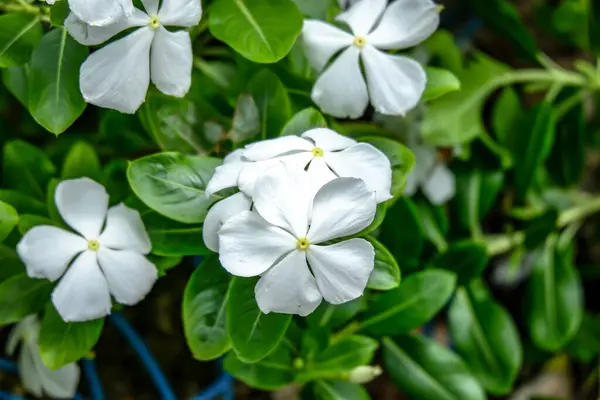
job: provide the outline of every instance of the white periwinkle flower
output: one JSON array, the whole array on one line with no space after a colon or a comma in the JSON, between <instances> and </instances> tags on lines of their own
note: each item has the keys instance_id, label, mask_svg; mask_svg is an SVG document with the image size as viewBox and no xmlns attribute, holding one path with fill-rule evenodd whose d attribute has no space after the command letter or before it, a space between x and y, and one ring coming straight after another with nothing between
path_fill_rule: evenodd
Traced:
<instances>
[{"instance_id":1,"label":"white periwinkle flower","mask_svg":"<svg viewBox=\"0 0 600 400\"><path fill-rule=\"evenodd\" d=\"M300 136L287 136L253 143L233 153L227 158L222 166L218 167L207 187L207 193L211 194L228 187L238 187L252 197L255 182L263 173L281 160L293 165L300 169L307 169L311 177L314 192L326 183L338 177L349 177L362 179L370 189L376 193L376 199L378 203L388 200L392 197L390 193L392 173L389 159L379 150L367 143L359 143L332 130L324 128L317 128L305 132Z\"/></svg>"},{"instance_id":2,"label":"white periwinkle flower","mask_svg":"<svg viewBox=\"0 0 600 400\"><path fill-rule=\"evenodd\" d=\"M66 321L84 321L103 317L111 312L111 294L119 304L134 305L143 299L151 289L157 279L157 268L144 256L152 250L150 240L138 212L121 204L108 208L109 197L103 186L87 178L62 181L56 188L55 197L56 206L65 223L75 230L77 234L52 226L37 226L28 231L17 245L18 254L25 264L29 277L43 278L55 281L62 277L52 294L52 301L60 316Z\"/></svg>"},{"instance_id":3,"label":"white periwinkle flower","mask_svg":"<svg viewBox=\"0 0 600 400\"><path fill-rule=\"evenodd\" d=\"M24 388L30 393L41 398L44 394L52 398L63 399L70 399L74 398L80 377L80 369L76 363L70 363L56 370L51 370L45 366L41 359L40 351L38 341L40 328L40 324L36 316L29 316L16 325L11 332L7 344L6 352L10 355L14 353L20 341L21 345L18 361L20 377Z\"/></svg>"},{"instance_id":4,"label":"white periwinkle flower","mask_svg":"<svg viewBox=\"0 0 600 400\"><path fill-rule=\"evenodd\" d=\"M302 33L307 56L313 67L321 71L336 52L343 51L320 76L312 89L312 99L325 112L340 118L348 117L357 118L363 114L370 100L376 110L384 114L403 115L417 104L421 97L426 85L426 75L422 66L417 62L407 57L387 54L379 50L404 49L417 45L427 38L436 30L439 23L439 8L430 0L396 0L386 8L387 0L362 0L338 16L337 20L345 23L353 30L351 34L332 25L316 20L305 20ZM362 60L366 75L366 84L361 71L360 60Z\"/></svg>"},{"instance_id":5,"label":"white periwinkle flower","mask_svg":"<svg viewBox=\"0 0 600 400\"><path fill-rule=\"evenodd\" d=\"M134 9L132 0L68 0L70 10L80 20L92 26L106 26L132 14ZM55 0L47 0L49 4L53 4Z\"/></svg>"},{"instance_id":6,"label":"white periwinkle flower","mask_svg":"<svg viewBox=\"0 0 600 400\"><path fill-rule=\"evenodd\" d=\"M255 294L258 305L263 313L276 312L305 316L314 311L323 298L331 304L345 303L362 295L374 266L374 248L366 239L354 238L330 244L326 242L356 234L372 223L376 210L375 195L362 180L351 178L338 178L326 184L313 196L311 188L310 174L287 163L279 163L258 180L256 192L253 197L254 211L244 211L230 218L219 231L220 262L233 275L245 277L261 276L255 288Z\"/></svg>"},{"instance_id":7,"label":"white periwinkle flower","mask_svg":"<svg viewBox=\"0 0 600 400\"><path fill-rule=\"evenodd\" d=\"M409 144L409 148L413 151L416 159L415 165L408 177L404 191L406 195L411 196L415 194L419 187L432 204L439 205L446 203L454 197L456 189L455 177L452 171L447 167L445 163L439 160L437 148L434 146L423 144Z\"/></svg>"},{"instance_id":8,"label":"white periwinkle flower","mask_svg":"<svg viewBox=\"0 0 600 400\"><path fill-rule=\"evenodd\" d=\"M112 24L102 27L93 27L84 23L71 13L65 24L71 36L80 43L86 45L99 45L119 33L131 27L141 27L128 35L107 45L91 54L81 67L80 74L80 88L85 100L97 106L114 109L126 113L134 113L144 101L151 80L162 93L182 98L190 89L193 56L191 40L188 31L169 32L164 26L193 27L199 23L202 13L200 0L163 0L160 12L158 0L142 0L146 12L135 8L131 15Z\"/></svg>"}]
</instances>

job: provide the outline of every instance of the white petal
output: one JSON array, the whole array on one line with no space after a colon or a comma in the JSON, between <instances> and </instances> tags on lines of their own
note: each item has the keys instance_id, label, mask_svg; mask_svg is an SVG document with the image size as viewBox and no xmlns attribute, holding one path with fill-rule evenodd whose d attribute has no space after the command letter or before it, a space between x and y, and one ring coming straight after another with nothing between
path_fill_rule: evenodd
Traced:
<instances>
[{"instance_id":1,"label":"white petal","mask_svg":"<svg viewBox=\"0 0 600 400\"><path fill-rule=\"evenodd\" d=\"M21 382L26 391L34 395L39 398L43 396L42 381L38 371L35 359L38 355L34 353L30 347L23 346L20 351L18 363Z\"/></svg>"},{"instance_id":2,"label":"white petal","mask_svg":"<svg viewBox=\"0 0 600 400\"><path fill-rule=\"evenodd\" d=\"M97 239L105 220L107 213L109 197L104 187L96 182L88 178L81 178L77 179L62 181L57 185L55 193L55 200L58 211L65 222L72 228L89 240Z\"/></svg>"},{"instance_id":3,"label":"white petal","mask_svg":"<svg viewBox=\"0 0 600 400\"><path fill-rule=\"evenodd\" d=\"M315 276L320 291L326 301L332 304L341 304L360 297L363 293L370 275L374 267L374 248L367 240L356 238L328 246L310 246L307 251L307 257L311 268Z\"/></svg>"},{"instance_id":4,"label":"white petal","mask_svg":"<svg viewBox=\"0 0 600 400\"><path fill-rule=\"evenodd\" d=\"M327 63L332 56L341 49L352 45L353 41L353 36L336 27L321 21L306 19L303 26L302 33L302 38L305 49L305 53L309 61L314 68L319 71L324 68Z\"/></svg>"},{"instance_id":5,"label":"white petal","mask_svg":"<svg viewBox=\"0 0 600 400\"><path fill-rule=\"evenodd\" d=\"M141 0L145 10L149 16L153 17L158 15L159 4L159 0Z\"/></svg>"},{"instance_id":6,"label":"white petal","mask_svg":"<svg viewBox=\"0 0 600 400\"><path fill-rule=\"evenodd\" d=\"M351 177L361 179L366 183L369 189L376 192L376 199L378 203L388 200L393 196L390 193L392 178L392 172L390 162L386 155L371 145L366 143L359 143L340 152L329 152L325 154L325 160L329 167L340 177Z\"/></svg>"},{"instance_id":7,"label":"white petal","mask_svg":"<svg viewBox=\"0 0 600 400\"><path fill-rule=\"evenodd\" d=\"M351 7L351 8L337 16L336 20L344 22L351 28L355 36L366 36L372 29L385 9L388 0L361 0Z\"/></svg>"},{"instance_id":8,"label":"white petal","mask_svg":"<svg viewBox=\"0 0 600 400\"><path fill-rule=\"evenodd\" d=\"M439 15L438 6L430 0L395 0L387 9L384 13L380 23L377 27L368 37L368 42L377 48L388 49L402 49L414 46L422 42L430 36L437 28L439 24Z\"/></svg>"},{"instance_id":9,"label":"white petal","mask_svg":"<svg viewBox=\"0 0 600 400\"><path fill-rule=\"evenodd\" d=\"M423 185L423 192L433 205L440 205L446 203L454 197L456 187L454 174L443 164L439 164L435 166L430 175Z\"/></svg>"},{"instance_id":10,"label":"white petal","mask_svg":"<svg viewBox=\"0 0 600 400\"><path fill-rule=\"evenodd\" d=\"M160 21L163 25L170 26L194 27L199 24L202 14L202 9L201 0L163 0L159 14Z\"/></svg>"},{"instance_id":11,"label":"white petal","mask_svg":"<svg viewBox=\"0 0 600 400\"><path fill-rule=\"evenodd\" d=\"M333 172L328 166L325 161L324 157L315 157L310 163L308 170L311 182L311 192L313 197L324 185L337 178L337 177Z\"/></svg>"},{"instance_id":12,"label":"white petal","mask_svg":"<svg viewBox=\"0 0 600 400\"><path fill-rule=\"evenodd\" d=\"M367 87L362 74L359 63L360 50L357 47L353 46L344 51L321 75L316 82L312 90L311 96L314 102L326 113L339 118L358 118L363 115L369 101Z\"/></svg>"},{"instance_id":13,"label":"white petal","mask_svg":"<svg viewBox=\"0 0 600 400\"><path fill-rule=\"evenodd\" d=\"M205 191L207 197L221 190L238 186L238 177L242 168L246 162L241 160L241 156L243 151L242 149L238 149L225 157L223 164L215 169L215 171L208 184Z\"/></svg>"},{"instance_id":14,"label":"white petal","mask_svg":"<svg viewBox=\"0 0 600 400\"><path fill-rule=\"evenodd\" d=\"M325 128L316 128L305 132L300 136L311 139L314 143L316 147L326 151L337 151L345 149L357 143L354 139L349 138L338 133L333 130Z\"/></svg>"},{"instance_id":15,"label":"white petal","mask_svg":"<svg viewBox=\"0 0 600 400\"><path fill-rule=\"evenodd\" d=\"M363 62L365 67L371 103L379 113L391 115L404 115L417 105L424 91L426 83L426 75L422 66L417 62L407 57L391 55L380 52L372 46L368 45L363 48Z\"/></svg>"},{"instance_id":16,"label":"white petal","mask_svg":"<svg viewBox=\"0 0 600 400\"><path fill-rule=\"evenodd\" d=\"M148 22L148 16L141 10L136 9L129 17L121 19L114 23L104 26L92 26L79 19L75 14L70 13L65 22L65 26L72 37L81 44L91 46L103 43L122 31L132 27L145 26Z\"/></svg>"},{"instance_id":17,"label":"white petal","mask_svg":"<svg viewBox=\"0 0 600 400\"><path fill-rule=\"evenodd\" d=\"M294 250L264 274L258 282L255 288L255 297L261 311L266 314L273 312L306 316L313 312L321 302L322 298L317 286L315 279L309 271L304 252Z\"/></svg>"},{"instance_id":18,"label":"white petal","mask_svg":"<svg viewBox=\"0 0 600 400\"><path fill-rule=\"evenodd\" d=\"M110 292L118 303L129 305L135 305L145 297L151 290L158 277L158 271L156 267L142 255L134 251L124 250L112 250L102 246L98 252L98 261L106 279Z\"/></svg>"},{"instance_id":19,"label":"white petal","mask_svg":"<svg viewBox=\"0 0 600 400\"><path fill-rule=\"evenodd\" d=\"M65 322L78 322L96 319L110 314L111 308L111 301L110 294L107 282L99 266L96 253L91 251L86 251L79 255L75 260L59 283L56 287L52 294L52 301L57 311Z\"/></svg>"},{"instance_id":20,"label":"white petal","mask_svg":"<svg viewBox=\"0 0 600 400\"><path fill-rule=\"evenodd\" d=\"M90 103L101 107L114 109L126 113L134 113L144 101L150 80L150 48L155 32L146 26L118 40L91 54L81 66L80 75L80 88L84 98Z\"/></svg>"},{"instance_id":21,"label":"white petal","mask_svg":"<svg viewBox=\"0 0 600 400\"><path fill-rule=\"evenodd\" d=\"M310 209L312 198L310 178L307 172L292 165L288 165L280 162L257 181L254 196L254 208L266 221L283 229L292 234L297 238L304 238L307 232Z\"/></svg>"},{"instance_id":22,"label":"white petal","mask_svg":"<svg viewBox=\"0 0 600 400\"><path fill-rule=\"evenodd\" d=\"M284 136L278 138L256 142L248 145L243 152L243 157L248 160L253 161L261 161L270 159L279 156L295 152L312 151L314 145L309 141L297 136Z\"/></svg>"},{"instance_id":23,"label":"white petal","mask_svg":"<svg viewBox=\"0 0 600 400\"><path fill-rule=\"evenodd\" d=\"M191 86L192 58L192 46L190 37L187 31L168 32L164 27L160 26L155 35L151 50L151 77L152 81L160 91L168 95L179 97L183 97L189 90Z\"/></svg>"},{"instance_id":24,"label":"white petal","mask_svg":"<svg viewBox=\"0 0 600 400\"><path fill-rule=\"evenodd\" d=\"M126 16L130 15L134 12L134 8L132 0L68 0L70 10L82 21L93 26L105 26L116 22Z\"/></svg>"},{"instance_id":25,"label":"white petal","mask_svg":"<svg viewBox=\"0 0 600 400\"><path fill-rule=\"evenodd\" d=\"M304 169L313 157L312 152L305 152L296 153L291 155L283 156L268 160L255 162L246 163L241 170L239 175L238 182L239 188L248 195L252 197L255 193L255 185L258 179L263 176L272 168L276 166L281 162L284 162L289 165L292 165L299 169Z\"/></svg>"},{"instance_id":26,"label":"white petal","mask_svg":"<svg viewBox=\"0 0 600 400\"><path fill-rule=\"evenodd\" d=\"M39 348L36 344L37 356L34 355L34 361L42 384L43 392L52 398L63 399L70 399L74 398L77 387L79 383L80 375L80 370L78 365L74 363L68 364L56 370L51 370L45 366L39 353Z\"/></svg>"},{"instance_id":27,"label":"white petal","mask_svg":"<svg viewBox=\"0 0 600 400\"><path fill-rule=\"evenodd\" d=\"M106 246L112 249L126 250L130 250L138 252L142 254L148 254L152 247L149 236L138 211L127 207L122 203L112 207L108 211L105 228L99 238L101 247Z\"/></svg>"},{"instance_id":28,"label":"white petal","mask_svg":"<svg viewBox=\"0 0 600 400\"><path fill-rule=\"evenodd\" d=\"M260 275L272 266L276 261L296 247L296 239L282 229L269 224L257 214L249 211L244 211L231 218L224 224L219 233L220 260L223 267L233 275L247 277Z\"/></svg>"},{"instance_id":29,"label":"white petal","mask_svg":"<svg viewBox=\"0 0 600 400\"><path fill-rule=\"evenodd\" d=\"M30 229L17 244L17 251L26 268L28 275L33 278L43 278L53 281L57 280L65 271L68 265L77 254L87 249L87 241L80 236L53 226L47 226L41 225Z\"/></svg>"},{"instance_id":30,"label":"white petal","mask_svg":"<svg viewBox=\"0 0 600 400\"><path fill-rule=\"evenodd\" d=\"M206 247L215 252L219 252L219 239L218 232L226 221L232 217L243 211L249 211L253 200L241 192L240 192L220 201L210 208L205 219L202 230L203 238Z\"/></svg>"},{"instance_id":31,"label":"white petal","mask_svg":"<svg viewBox=\"0 0 600 400\"><path fill-rule=\"evenodd\" d=\"M326 241L355 234L370 225L374 218L377 206L374 193L370 190L362 180L351 178L338 178L328 183L318 191L313 201L312 223L307 236L310 242L316 244Z\"/></svg>"}]
</instances>

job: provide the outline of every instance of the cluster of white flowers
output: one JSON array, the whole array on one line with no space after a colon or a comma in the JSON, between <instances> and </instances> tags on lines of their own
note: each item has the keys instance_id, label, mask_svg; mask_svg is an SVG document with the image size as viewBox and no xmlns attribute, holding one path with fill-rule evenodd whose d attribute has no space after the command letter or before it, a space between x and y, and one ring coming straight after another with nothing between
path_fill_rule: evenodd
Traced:
<instances>
[{"instance_id":1,"label":"cluster of white flowers","mask_svg":"<svg viewBox=\"0 0 600 400\"><path fill-rule=\"evenodd\" d=\"M254 143L232 153L218 169L209 183L207 193L211 194L226 188L239 187L241 192L222 200L210 209L204 224L203 233L206 245L211 249L219 252L221 265L234 275L244 277L261 276L255 288L256 299L262 313L274 312L307 315L314 311L323 298L331 304L341 304L361 296L374 266L374 249L369 242L361 238L343 239L358 233L370 225L373 221L378 203L390 199L391 167L387 157L371 145L357 142L328 129L320 128L305 132L301 137L290 136Z\"/></svg>"},{"instance_id":2,"label":"cluster of white flowers","mask_svg":"<svg viewBox=\"0 0 600 400\"><path fill-rule=\"evenodd\" d=\"M110 313L112 305L111 294L118 303L129 305L137 304L150 291L158 277L157 268L144 256L152 250L150 240L138 212L121 204L109 208L109 197L103 186L87 178L81 178L60 182L56 187L55 202L62 219L78 234L48 224L37 226L27 231L17 246L18 254L25 264L28 275L33 278L47 279L53 282L62 277L52 294L52 302L64 321L84 321L102 317Z\"/></svg>"}]
</instances>

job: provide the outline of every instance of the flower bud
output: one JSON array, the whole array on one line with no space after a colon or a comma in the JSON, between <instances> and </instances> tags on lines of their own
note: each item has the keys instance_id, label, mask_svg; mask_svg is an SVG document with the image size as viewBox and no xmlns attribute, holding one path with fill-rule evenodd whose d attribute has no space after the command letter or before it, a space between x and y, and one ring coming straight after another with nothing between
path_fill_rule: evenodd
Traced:
<instances>
[{"instance_id":1,"label":"flower bud","mask_svg":"<svg viewBox=\"0 0 600 400\"><path fill-rule=\"evenodd\" d=\"M380 366L377 365L373 366L368 365L364 365L355 368L351 370L348 376L348 381L352 383L360 384L364 384L369 382L379 376L383 372Z\"/></svg>"}]
</instances>

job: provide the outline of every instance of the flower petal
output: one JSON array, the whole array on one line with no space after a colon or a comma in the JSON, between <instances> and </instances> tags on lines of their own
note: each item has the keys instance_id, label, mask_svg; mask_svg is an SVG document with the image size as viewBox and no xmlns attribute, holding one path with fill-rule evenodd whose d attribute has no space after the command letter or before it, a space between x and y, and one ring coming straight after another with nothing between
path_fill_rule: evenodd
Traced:
<instances>
[{"instance_id":1,"label":"flower petal","mask_svg":"<svg viewBox=\"0 0 600 400\"><path fill-rule=\"evenodd\" d=\"M255 210L268 222L279 227L292 234L297 238L304 238L307 232L310 207L312 202L310 178L307 172L294 166L280 162L256 182L256 189L253 197Z\"/></svg>"},{"instance_id":2,"label":"flower petal","mask_svg":"<svg viewBox=\"0 0 600 400\"><path fill-rule=\"evenodd\" d=\"M426 83L426 75L422 66L417 62L407 57L391 55L380 52L372 46L368 45L363 48L363 61L365 68L371 102L375 109L382 114L395 115L404 115L417 105L424 91Z\"/></svg>"},{"instance_id":3,"label":"flower petal","mask_svg":"<svg viewBox=\"0 0 600 400\"><path fill-rule=\"evenodd\" d=\"M67 267L73 258L79 253L87 249L87 241L81 237L65 230L52 226L47 226L41 225L30 229L17 244L17 251L19 256L25 265L28 275L33 278L44 278L54 282L63 275Z\"/></svg>"},{"instance_id":4,"label":"flower petal","mask_svg":"<svg viewBox=\"0 0 600 400\"><path fill-rule=\"evenodd\" d=\"M98 261L106 279L110 292L118 303L129 305L134 305L141 301L151 290L158 277L158 271L154 264L149 261L142 255L134 251L124 250L113 250L105 247L101 247L98 252Z\"/></svg>"},{"instance_id":5,"label":"flower petal","mask_svg":"<svg viewBox=\"0 0 600 400\"><path fill-rule=\"evenodd\" d=\"M374 248L367 240L356 238L328 246L319 246L311 245L307 251L307 258L314 274L320 291L326 301L332 304L341 304L360 297L363 293L370 275L374 267Z\"/></svg>"},{"instance_id":6,"label":"flower petal","mask_svg":"<svg viewBox=\"0 0 600 400\"><path fill-rule=\"evenodd\" d=\"M37 344L33 343L31 349L36 367L43 390L49 397L59 399L70 399L74 398L77 387L79 383L80 375L80 371L79 366L75 363L68 364L56 370L50 370L42 361L39 348Z\"/></svg>"},{"instance_id":7,"label":"flower petal","mask_svg":"<svg viewBox=\"0 0 600 400\"><path fill-rule=\"evenodd\" d=\"M435 147L419 145L412 145L409 149L414 153L416 162L413 169L408 176L404 191L406 195L411 196L415 194L418 189L426 180L430 174L436 162L437 154Z\"/></svg>"},{"instance_id":8,"label":"flower petal","mask_svg":"<svg viewBox=\"0 0 600 400\"><path fill-rule=\"evenodd\" d=\"M205 219L202 230L203 238L206 247L215 252L219 252L219 238L218 234L225 221L243 211L249 211L253 200L247 196L243 192L239 192L220 201L210 208Z\"/></svg>"},{"instance_id":9,"label":"flower petal","mask_svg":"<svg viewBox=\"0 0 600 400\"><path fill-rule=\"evenodd\" d=\"M127 18L123 18L112 24L104 26L92 26L79 19L74 13L70 13L64 24L70 34L75 40L81 44L91 46L103 43L119 33L129 28L134 27L143 26L147 24L148 20L148 16L142 11L136 8L132 14Z\"/></svg>"},{"instance_id":10,"label":"flower petal","mask_svg":"<svg viewBox=\"0 0 600 400\"><path fill-rule=\"evenodd\" d=\"M163 0L160 10L159 15L160 20L163 25L170 26L195 27L194 26L198 25L202 16L202 6L200 0Z\"/></svg>"},{"instance_id":11,"label":"flower petal","mask_svg":"<svg viewBox=\"0 0 600 400\"><path fill-rule=\"evenodd\" d=\"M359 63L360 50L357 47L353 46L345 50L321 75L316 82L312 90L311 96L314 102L326 113L339 118L358 118L363 115L369 101L367 87L362 74Z\"/></svg>"},{"instance_id":12,"label":"flower petal","mask_svg":"<svg viewBox=\"0 0 600 400\"><path fill-rule=\"evenodd\" d=\"M317 193L313 201L312 223L307 236L310 242L316 244L326 241L355 234L370 225L374 218L377 206L374 194L361 179L349 178L338 178L324 185Z\"/></svg>"},{"instance_id":13,"label":"flower petal","mask_svg":"<svg viewBox=\"0 0 600 400\"><path fill-rule=\"evenodd\" d=\"M144 27L114 42L91 54L81 66L80 75L80 88L84 98L90 103L101 107L114 109L126 113L134 113L144 101L150 80L150 49L155 33L148 27Z\"/></svg>"},{"instance_id":14,"label":"flower petal","mask_svg":"<svg viewBox=\"0 0 600 400\"><path fill-rule=\"evenodd\" d=\"M386 155L371 145L366 143L359 143L340 152L325 153L325 161L332 170L340 177L349 177L361 179L366 183L369 189L376 192L376 199L378 203L388 200L393 196L390 194L392 179L392 172L390 162Z\"/></svg>"},{"instance_id":15,"label":"flower petal","mask_svg":"<svg viewBox=\"0 0 600 400\"><path fill-rule=\"evenodd\" d=\"M246 162L242 160L243 149L238 149L228 155L224 159L223 164L216 168L214 173L207 185L205 192L207 197L208 197L217 192L224 189L238 186L238 177L242 168Z\"/></svg>"},{"instance_id":16,"label":"flower petal","mask_svg":"<svg viewBox=\"0 0 600 400\"><path fill-rule=\"evenodd\" d=\"M340 14L336 18L336 20L346 23L352 30L355 36L366 36L372 29L385 9L388 0L361 0L346 11Z\"/></svg>"},{"instance_id":17,"label":"flower petal","mask_svg":"<svg viewBox=\"0 0 600 400\"><path fill-rule=\"evenodd\" d=\"M322 298L317 286L315 279L308 269L305 252L294 250L286 256L280 262L264 273L255 287L255 297L261 311L266 314L273 312L306 316L313 312L321 302Z\"/></svg>"},{"instance_id":18,"label":"flower petal","mask_svg":"<svg viewBox=\"0 0 600 400\"><path fill-rule=\"evenodd\" d=\"M58 313L65 322L78 322L96 319L110 314L111 308L111 301L109 289L106 279L99 267L96 253L91 251L85 251L78 257L74 261L55 289L52 294L52 301Z\"/></svg>"},{"instance_id":19,"label":"flower petal","mask_svg":"<svg viewBox=\"0 0 600 400\"><path fill-rule=\"evenodd\" d=\"M324 185L337 178L337 177L334 173L329 167L326 163L324 157L315 157L310 163L308 170L311 182L311 193L313 197Z\"/></svg>"},{"instance_id":20,"label":"flower petal","mask_svg":"<svg viewBox=\"0 0 600 400\"><path fill-rule=\"evenodd\" d=\"M349 138L338 133L333 130L325 128L316 128L304 132L301 136L304 138L309 138L314 142L314 146L326 151L337 151L345 149L357 143L354 139Z\"/></svg>"},{"instance_id":21,"label":"flower petal","mask_svg":"<svg viewBox=\"0 0 600 400\"><path fill-rule=\"evenodd\" d=\"M187 31L168 32L163 26L160 26L155 35L151 50L151 77L152 81L160 91L168 95L179 97L183 97L189 90L191 86L192 58L192 46L190 37Z\"/></svg>"},{"instance_id":22,"label":"flower petal","mask_svg":"<svg viewBox=\"0 0 600 400\"><path fill-rule=\"evenodd\" d=\"M111 207L108 211L105 228L99 238L100 246L106 246L112 249L137 251L142 254L147 254L151 251L152 245L146 229L138 211L130 208L121 203L115 206Z\"/></svg>"},{"instance_id":23,"label":"flower petal","mask_svg":"<svg viewBox=\"0 0 600 400\"><path fill-rule=\"evenodd\" d=\"M134 12L134 8L132 0L68 0L70 10L82 21L93 26L105 26L116 22L125 17L130 15Z\"/></svg>"},{"instance_id":24,"label":"flower petal","mask_svg":"<svg viewBox=\"0 0 600 400\"><path fill-rule=\"evenodd\" d=\"M436 165L429 176L425 181L422 187L423 192L433 205L440 205L445 203L453 198L456 190L455 176L445 165L440 163L441 164Z\"/></svg>"},{"instance_id":25,"label":"flower petal","mask_svg":"<svg viewBox=\"0 0 600 400\"><path fill-rule=\"evenodd\" d=\"M376 29L368 36L368 42L377 48L386 49L402 49L414 46L422 42L426 39L437 29L440 20L438 7L432 0L397 0L389 5Z\"/></svg>"},{"instance_id":26,"label":"flower petal","mask_svg":"<svg viewBox=\"0 0 600 400\"><path fill-rule=\"evenodd\" d=\"M312 66L318 71L322 70L333 55L343 48L351 46L353 42L353 36L336 27L321 21L316 20L306 19L304 22L302 32L302 38L305 49L305 53Z\"/></svg>"},{"instance_id":27,"label":"flower petal","mask_svg":"<svg viewBox=\"0 0 600 400\"><path fill-rule=\"evenodd\" d=\"M141 0L143 5L146 12L149 16L153 17L158 15L159 5L159 0Z\"/></svg>"},{"instance_id":28,"label":"flower petal","mask_svg":"<svg viewBox=\"0 0 600 400\"><path fill-rule=\"evenodd\" d=\"M244 158L250 161L261 161L270 159L275 157L293 153L293 152L312 151L313 147L314 147L310 141L297 136L284 136L278 138L260 141L247 145L243 153Z\"/></svg>"},{"instance_id":29,"label":"flower petal","mask_svg":"<svg viewBox=\"0 0 600 400\"><path fill-rule=\"evenodd\" d=\"M72 228L83 236L88 240L92 240L97 239L104 224L107 213L109 198L108 194L103 186L88 178L81 178L77 179L62 181L57 185L55 193L55 200L58 211L65 222Z\"/></svg>"},{"instance_id":30,"label":"flower petal","mask_svg":"<svg viewBox=\"0 0 600 400\"><path fill-rule=\"evenodd\" d=\"M253 197L255 193L255 185L258 179L263 176L272 168L278 165L280 162L284 162L289 165L292 165L299 169L304 169L313 157L312 153L304 151L303 152L282 156L268 160L255 162L246 163L241 170L239 175L238 182L239 188L249 196Z\"/></svg>"},{"instance_id":31,"label":"flower petal","mask_svg":"<svg viewBox=\"0 0 600 400\"><path fill-rule=\"evenodd\" d=\"M260 275L267 270L278 260L289 252L296 248L296 239L291 235L280 228L269 224L256 213L245 211L231 218L224 224L219 233L220 260L223 267L233 275L247 277Z\"/></svg>"},{"instance_id":32,"label":"flower petal","mask_svg":"<svg viewBox=\"0 0 600 400\"><path fill-rule=\"evenodd\" d=\"M36 355L30 348L23 346L20 352L18 361L20 378L23 386L27 392L32 394L39 398L43 396L42 380L38 372L35 360Z\"/></svg>"}]
</instances>

